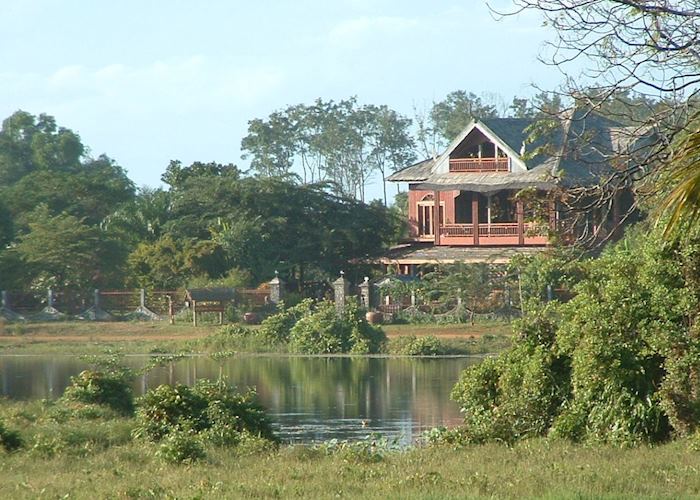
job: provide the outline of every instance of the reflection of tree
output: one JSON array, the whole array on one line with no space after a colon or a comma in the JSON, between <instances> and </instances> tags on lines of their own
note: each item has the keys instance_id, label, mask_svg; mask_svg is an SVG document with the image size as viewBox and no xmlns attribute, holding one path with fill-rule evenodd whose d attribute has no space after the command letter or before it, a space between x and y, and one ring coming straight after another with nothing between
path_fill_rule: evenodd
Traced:
<instances>
[{"instance_id":1,"label":"reflection of tree","mask_svg":"<svg viewBox=\"0 0 700 500\"><path fill-rule=\"evenodd\" d=\"M421 427L437 425L459 417L457 407L449 401L449 391L467 362L457 359L405 359L326 357L281 357L243 356L228 358L223 364L223 377L239 388L256 387L261 403L273 413L283 415L285 425L306 425L311 422L321 425L337 419L381 421L383 426L405 426L407 435L411 433L416 422ZM87 363L76 358L37 358L0 358L0 372L3 394L19 399L34 399L60 396L69 382L69 378L87 367ZM200 378L217 379L222 364L209 358L185 358L177 362L156 368L134 381L133 389L138 395L161 384L185 383L190 385ZM126 358L131 368L139 368L145 364L146 358Z\"/></svg>"}]
</instances>

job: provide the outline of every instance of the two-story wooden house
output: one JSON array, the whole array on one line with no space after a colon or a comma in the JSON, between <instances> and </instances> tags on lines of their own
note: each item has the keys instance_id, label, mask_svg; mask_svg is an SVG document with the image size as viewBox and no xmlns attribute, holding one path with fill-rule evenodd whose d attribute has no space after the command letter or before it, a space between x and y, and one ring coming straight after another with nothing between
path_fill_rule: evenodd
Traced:
<instances>
[{"instance_id":1,"label":"two-story wooden house","mask_svg":"<svg viewBox=\"0 0 700 500\"><path fill-rule=\"evenodd\" d=\"M621 151L629 149L634 140L630 129L597 115L578 112L544 122L532 119L502 118L472 121L441 155L407 167L391 175L387 180L408 184L408 206L409 242L392 250L381 262L394 267L401 274L413 274L416 265L455 262L507 262L514 254L536 252L546 247L566 216L559 201L569 189L605 182L616 169ZM618 195L606 216L612 224L630 200ZM602 225L607 220L597 220L593 212L587 222L592 225ZM538 127L539 134L533 133L533 127Z\"/></svg>"}]
</instances>

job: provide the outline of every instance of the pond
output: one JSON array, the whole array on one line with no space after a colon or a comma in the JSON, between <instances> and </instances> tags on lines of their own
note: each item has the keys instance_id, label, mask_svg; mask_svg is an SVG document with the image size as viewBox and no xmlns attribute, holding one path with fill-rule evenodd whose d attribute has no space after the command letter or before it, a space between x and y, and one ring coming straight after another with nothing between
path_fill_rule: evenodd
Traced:
<instances>
[{"instance_id":1,"label":"pond","mask_svg":"<svg viewBox=\"0 0 700 500\"><path fill-rule=\"evenodd\" d=\"M139 395L161 384L192 383L199 378L217 379L220 375L240 388L255 387L262 403L268 410L279 436L289 442L317 442L333 439L359 439L375 432L404 444L412 443L424 430L434 427L459 425L461 418L457 405L449 399L449 394L464 367L481 361L478 357L442 358L301 357L287 356L241 356L219 361L202 356L185 358L165 367L157 368L134 381L134 392ZM89 367L87 362L75 356L7 356L0 356L0 394L11 399L23 400L60 397L72 376ZM127 356L123 362L132 367L142 366L149 358L145 356Z\"/></svg>"}]
</instances>

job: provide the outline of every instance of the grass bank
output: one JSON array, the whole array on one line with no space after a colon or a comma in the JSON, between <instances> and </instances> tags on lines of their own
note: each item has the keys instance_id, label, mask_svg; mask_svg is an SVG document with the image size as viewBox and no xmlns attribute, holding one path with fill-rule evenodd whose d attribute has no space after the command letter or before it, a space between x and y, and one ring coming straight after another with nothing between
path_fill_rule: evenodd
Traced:
<instances>
[{"instance_id":1,"label":"grass bank","mask_svg":"<svg viewBox=\"0 0 700 500\"><path fill-rule=\"evenodd\" d=\"M0 354L98 354L110 350L131 354L190 352L204 352L230 349L242 352L280 352L279 348L271 349L258 343L232 340L226 346L213 337L219 329L219 325L203 325L196 327L183 323L172 325L165 322L97 322L72 321L62 322L0 324ZM447 325L386 325L382 326L389 339L388 352L398 354L397 349L407 337L434 337L453 354L481 354L501 351L510 345L510 324L493 322L470 325L463 324Z\"/></svg>"},{"instance_id":2,"label":"grass bank","mask_svg":"<svg viewBox=\"0 0 700 500\"><path fill-rule=\"evenodd\" d=\"M680 498L697 496L700 492L700 453L691 451L681 442L651 448L621 449L603 447L586 448L559 442L536 440L509 447L502 445L477 445L459 449L437 447L413 449L405 452L376 450L366 453L340 447L283 446L276 450L216 450L209 452L207 459L188 465L165 464L146 445L133 442L111 446L101 451L58 454L44 458L33 452L19 452L4 456L0 462L0 498L151 498L156 497L179 498L477 498L485 497L570 498Z\"/></svg>"}]
</instances>

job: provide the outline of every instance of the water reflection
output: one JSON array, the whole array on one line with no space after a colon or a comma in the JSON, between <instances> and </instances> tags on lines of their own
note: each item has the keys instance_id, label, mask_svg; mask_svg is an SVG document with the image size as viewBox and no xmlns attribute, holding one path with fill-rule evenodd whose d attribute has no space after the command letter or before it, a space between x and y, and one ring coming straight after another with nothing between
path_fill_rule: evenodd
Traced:
<instances>
[{"instance_id":1,"label":"water reflection","mask_svg":"<svg viewBox=\"0 0 700 500\"><path fill-rule=\"evenodd\" d=\"M138 395L161 384L192 383L199 378L215 379L221 376L242 388L256 387L261 401L268 409L282 438L291 441L310 442L331 439L352 439L364 437L371 432L378 432L406 443L410 442L424 430L439 425L457 425L461 420L457 406L449 400L449 393L464 367L479 361L473 358L425 359L388 358L298 357L238 356L219 362L203 357L191 357L152 371L134 382L134 390ZM12 399L58 398L69 383L69 378L89 366L77 357L37 356L0 356L0 383L3 395ZM142 366L148 358L141 356L127 357L125 362L132 367Z\"/></svg>"}]
</instances>

